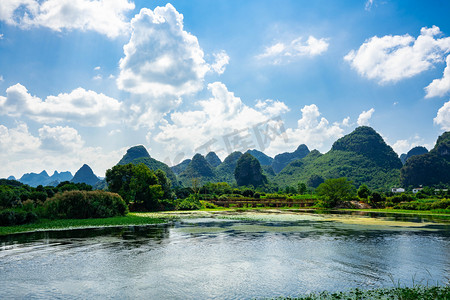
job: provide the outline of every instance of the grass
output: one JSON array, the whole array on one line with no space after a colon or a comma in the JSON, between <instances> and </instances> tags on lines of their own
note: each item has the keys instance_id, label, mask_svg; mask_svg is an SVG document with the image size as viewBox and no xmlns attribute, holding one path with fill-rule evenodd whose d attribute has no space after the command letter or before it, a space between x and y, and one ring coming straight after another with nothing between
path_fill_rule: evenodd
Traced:
<instances>
[{"instance_id":1,"label":"grass","mask_svg":"<svg viewBox=\"0 0 450 300\"><path fill-rule=\"evenodd\" d=\"M136 225L145 225L162 223L166 222L166 218L162 218L159 214L133 213L129 213L128 215L121 217L102 218L90 219L60 219L56 220L42 219L35 223L15 226L4 226L0 227L0 236L19 233L28 232L50 230L52 230L82 228L119 226Z\"/></svg>"},{"instance_id":2,"label":"grass","mask_svg":"<svg viewBox=\"0 0 450 300\"><path fill-rule=\"evenodd\" d=\"M328 292L314 293L297 297L289 297L285 298L281 297L275 299L287 299L292 300L296 299L300 300L323 300L346 299L388 299L409 300L424 299L422 300L450 299L450 286L423 286L405 287L383 288L368 290L355 289L345 292L334 292L336 293Z\"/></svg>"}]
</instances>

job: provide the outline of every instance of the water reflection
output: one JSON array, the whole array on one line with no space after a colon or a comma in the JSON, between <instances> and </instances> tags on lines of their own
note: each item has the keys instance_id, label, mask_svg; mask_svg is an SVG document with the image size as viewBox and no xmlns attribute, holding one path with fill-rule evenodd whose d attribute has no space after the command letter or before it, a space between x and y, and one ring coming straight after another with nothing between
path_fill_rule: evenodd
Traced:
<instances>
[{"instance_id":1,"label":"water reflection","mask_svg":"<svg viewBox=\"0 0 450 300\"><path fill-rule=\"evenodd\" d=\"M416 282L447 283L450 270L450 238L448 225L437 224L413 229L388 226L383 227L348 224L314 218L290 216L284 221L279 218L250 220L207 218L178 220L165 225L45 232L17 235L1 238L0 265L0 298L95 298L218 299L236 299L285 296L314 291L392 286L390 276L404 284L411 285L413 275Z\"/></svg>"}]
</instances>

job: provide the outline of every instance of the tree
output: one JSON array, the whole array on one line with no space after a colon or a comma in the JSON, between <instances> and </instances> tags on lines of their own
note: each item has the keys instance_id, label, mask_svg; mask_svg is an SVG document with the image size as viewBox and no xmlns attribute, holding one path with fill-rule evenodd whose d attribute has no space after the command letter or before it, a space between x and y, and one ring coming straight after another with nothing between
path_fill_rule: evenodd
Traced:
<instances>
[{"instance_id":1,"label":"tree","mask_svg":"<svg viewBox=\"0 0 450 300\"><path fill-rule=\"evenodd\" d=\"M352 182L347 180L347 178L341 177L343 178L329 179L325 180L324 182L317 187L316 192L322 199L326 207L334 207L339 201L343 201L350 200L354 196L354 192L355 188Z\"/></svg>"},{"instance_id":2,"label":"tree","mask_svg":"<svg viewBox=\"0 0 450 300\"><path fill-rule=\"evenodd\" d=\"M263 175L261 166L258 160L248 153L245 153L238 159L234 173L236 181L239 186L246 186L253 185L254 187L261 186L267 183L267 179L265 175Z\"/></svg>"},{"instance_id":3,"label":"tree","mask_svg":"<svg viewBox=\"0 0 450 300\"><path fill-rule=\"evenodd\" d=\"M301 195L305 194L307 190L307 187L305 183L301 182L299 182L298 185L298 193Z\"/></svg>"},{"instance_id":4,"label":"tree","mask_svg":"<svg viewBox=\"0 0 450 300\"><path fill-rule=\"evenodd\" d=\"M361 199L366 199L366 201L371 194L371 192L368 188L367 185L363 184L358 188L357 193L358 197Z\"/></svg>"},{"instance_id":5,"label":"tree","mask_svg":"<svg viewBox=\"0 0 450 300\"><path fill-rule=\"evenodd\" d=\"M149 169L146 165L142 164L135 165L131 164L124 165L117 165L106 171L106 180L110 191L118 193L126 202L128 205L130 202L143 203L146 209L152 210L158 208L158 201L164 197L164 191L157 177L153 171ZM162 182L167 189L168 182ZM163 178L162 174L159 175Z\"/></svg>"},{"instance_id":6,"label":"tree","mask_svg":"<svg viewBox=\"0 0 450 300\"><path fill-rule=\"evenodd\" d=\"M324 178L318 175L311 175L308 180L307 183L307 185L311 187L316 188L321 184L324 182Z\"/></svg>"}]
</instances>

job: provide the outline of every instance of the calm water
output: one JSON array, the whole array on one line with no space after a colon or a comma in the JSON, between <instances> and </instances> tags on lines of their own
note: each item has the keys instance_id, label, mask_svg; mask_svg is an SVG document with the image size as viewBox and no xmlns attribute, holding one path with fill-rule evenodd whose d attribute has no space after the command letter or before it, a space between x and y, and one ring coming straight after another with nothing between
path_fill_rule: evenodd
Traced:
<instances>
[{"instance_id":1,"label":"calm water","mask_svg":"<svg viewBox=\"0 0 450 300\"><path fill-rule=\"evenodd\" d=\"M363 225L330 221L321 216L305 215L258 215L246 220L210 218L185 219L164 225L152 226L64 231L16 235L0 239L0 299L15 298L59 298L63 299L88 298L204 299L240 299L296 295L309 292L327 290L331 291L356 288L392 287L391 277L403 285L411 285L415 283L445 284L449 282L450 272L450 226L443 224L430 224L423 226L421 218L413 218L419 227L402 227L392 223Z\"/></svg>"}]
</instances>

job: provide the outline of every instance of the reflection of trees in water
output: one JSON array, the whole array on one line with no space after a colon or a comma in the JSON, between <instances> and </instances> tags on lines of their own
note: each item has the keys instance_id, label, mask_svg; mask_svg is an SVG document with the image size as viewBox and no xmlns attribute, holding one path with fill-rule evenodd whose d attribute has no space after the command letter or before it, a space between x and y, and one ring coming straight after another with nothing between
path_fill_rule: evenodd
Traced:
<instances>
[{"instance_id":1,"label":"reflection of trees in water","mask_svg":"<svg viewBox=\"0 0 450 300\"><path fill-rule=\"evenodd\" d=\"M26 233L0 237L0 245L6 246L11 245L35 243L50 244L50 243L67 244L67 245L81 243L97 238L106 238L109 243L123 243L128 244L133 247L138 247L142 244L148 243L148 239L159 242L169 237L169 229L167 225L150 225L148 226L137 226L115 227L80 229ZM113 240L109 239L108 238L113 238Z\"/></svg>"}]
</instances>

